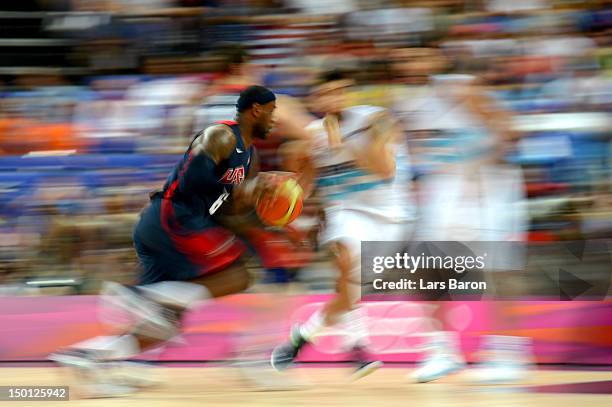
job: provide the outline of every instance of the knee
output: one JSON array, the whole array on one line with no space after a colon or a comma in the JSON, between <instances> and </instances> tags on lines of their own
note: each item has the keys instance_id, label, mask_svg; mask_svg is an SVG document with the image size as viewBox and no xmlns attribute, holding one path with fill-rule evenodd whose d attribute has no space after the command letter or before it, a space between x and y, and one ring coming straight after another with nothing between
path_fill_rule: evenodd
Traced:
<instances>
[{"instance_id":1,"label":"knee","mask_svg":"<svg viewBox=\"0 0 612 407\"><path fill-rule=\"evenodd\" d=\"M245 266L241 264L237 264L230 268L220 272L194 280L194 282L205 285L209 291L212 297L220 297L239 293L244 291L249 288L251 281L249 274Z\"/></svg>"},{"instance_id":2,"label":"knee","mask_svg":"<svg viewBox=\"0 0 612 407\"><path fill-rule=\"evenodd\" d=\"M357 263L361 259L356 259L354 254L351 251L348 246L340 242L336 242L332 247L332 250L334 258L334 262L340 272L340 278L348 278L357 261Z\"/></svg>"},{"instance_id":3,"label":"knee","mask_svg":"<svg viewBox=\"0 0 612 407\"><path fill-rule=\"evenodd\" d=\"M236 294L247 290L251 285L251 279L247 270L244 265L239 265L236 274Z\"/></svg>"}]
</instances>

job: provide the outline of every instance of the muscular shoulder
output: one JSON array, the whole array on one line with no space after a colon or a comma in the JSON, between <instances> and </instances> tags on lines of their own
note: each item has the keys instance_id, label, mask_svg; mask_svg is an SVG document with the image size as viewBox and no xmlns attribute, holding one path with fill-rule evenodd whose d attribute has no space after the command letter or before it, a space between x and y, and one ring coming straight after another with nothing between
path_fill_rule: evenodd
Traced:
<instances>
[{"instance_id":1,"label":"muscular shoulder","mask_svg":"<svg viewBox=\"0 0 612 407\"><path fill-rule=\"evenodd\" d=\"M235 135L229 126L220 124L211 126L202 131L194 141L194 145L192 150L194 154L206 154L217 163L229 157L235 149L237 142Z\"/></svg>"}]
</instances>

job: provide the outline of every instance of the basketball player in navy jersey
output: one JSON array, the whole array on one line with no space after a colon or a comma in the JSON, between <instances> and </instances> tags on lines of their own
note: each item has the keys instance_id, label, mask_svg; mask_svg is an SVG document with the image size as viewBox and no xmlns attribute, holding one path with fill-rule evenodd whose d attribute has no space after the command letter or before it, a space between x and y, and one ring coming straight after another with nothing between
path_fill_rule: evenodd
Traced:
<instances>
[{"instance_id":1,"label":"basketball player in navy jersey","mask_svg":"<svg viewBox=\"0 0 612 407\"><path fill-rule=\"evenodd\" d=\"M132 392L139 383L128 376L119 381L114 377L98 374L106 369L98 369L139 354L144 349L164 343L178 335L180 317L200 300L237 293L249 287L249 276L239 260L247 248L232 231L221 225L217 216L223 211L230 212L239 207L252 207L260 194L274 188L274 175L266 173L256 174L253 142L255 138L265 139L273 126L276 97L270 90L260 86L250 86L243 91L238 99L236 121L224 121L200 131L191 142L183 157L172 171L162 191L151 194L150 204L144 209L134 231L134 246L143 269L137 286L127 287L114 283L105 283L102 298L128 315L131 322L123 335L98 337L72 346L51 356L52 359L65 366L76 367L89 379L83 390L91 397L115 396Z\"/></svg>"},{"instance_id":2,"label":"basketball player in navy jersey","mask_svg":"<svg viewBox=\"0 0 612 407\"><path fill-rule=\"evenodd\" d=\"M171 173L162 192L153 194L150 206L143 212L142 217L134 232L134 242L140 259L145 269L140 284L150 284L165 280L187 280L204 278L233 264L244 253L244 248L232 232L220 226L215 217L226 202L251 206L265 184L267 174L263 173L256 176L254 171L250 171L254 164L253 138L265 139L273 125L273 114L276 107L276 96L264 87L252 86L242 92L237 103L237 121L224 121L209 127L197 134L184 156ZM244 285L246 280L238 273L232 280L231 284ZM241 290L227 287L233 292ZM215 293L220 289L215 287Z\"/></svg>"},{"instance_id":3,"label":"basketball player in navy jersey","mask_svg":"<svg viewBox=\"0 0 612 407\"><path fill-rule=\"evenodd\" d=\"M258 69L250 63L250 55L240 44L227 43L218 47L216 54L223 64L221 76L213 81L206 92L206 96L196 114L196 125L198 130L233 116L239 93L250 85L258 84L261 80L256 74ZM308 263L313 254L302 231L290 227L283 230L272 230L259 227L253 227L243 232L251 247L257 254L258 259L265 271L265 282L286 282L295 272ZM312 119L303 115L301 104L296 100L286 95L277 96L276 123L273 132L265 139L257 138L254 142L261 171L282 171L277 160L279 147L287 140L303 140L309 138L310 134L305 129ZM222 209L228 208L226 204Z\"/></svg>"}]
</instances>

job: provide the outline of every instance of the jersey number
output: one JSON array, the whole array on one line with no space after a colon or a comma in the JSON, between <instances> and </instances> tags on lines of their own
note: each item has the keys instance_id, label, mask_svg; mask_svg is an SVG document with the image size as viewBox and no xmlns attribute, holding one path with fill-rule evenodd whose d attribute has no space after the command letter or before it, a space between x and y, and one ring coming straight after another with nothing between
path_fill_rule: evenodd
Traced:
<instances>
[{"instance_id":1,"label":"jersey number","mask_svg":"<svg viewBox=\"0 0 612 407\"><path fill-rule=\"evenodd\" d=\"M219 208L227 199L230 194L224 188L224 191L219 197L211 206L209 210L209 214L212 215L216 212Z\"/></svg>"}]
</instances>

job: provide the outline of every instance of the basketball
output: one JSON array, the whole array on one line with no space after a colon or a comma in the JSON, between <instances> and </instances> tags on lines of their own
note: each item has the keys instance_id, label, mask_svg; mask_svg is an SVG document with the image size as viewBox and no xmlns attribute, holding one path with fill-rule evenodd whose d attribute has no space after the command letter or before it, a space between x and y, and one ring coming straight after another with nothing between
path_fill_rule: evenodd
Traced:
<instances>
[{"instance_id":1,"label":"basketball","mask_svg":"<svg viewBox=\"0 0 612 407\"><path fill-rule=\"evenodd\" d=\"M256 205L256 212L260 219L265 223L272 226L284 226L294 221L300 214L302 210L304 194L303 190L299 184L292 178L287 178L281 180L277 189L272 193L265 193L260 196Z\"/></svg>"}]
</instances>

